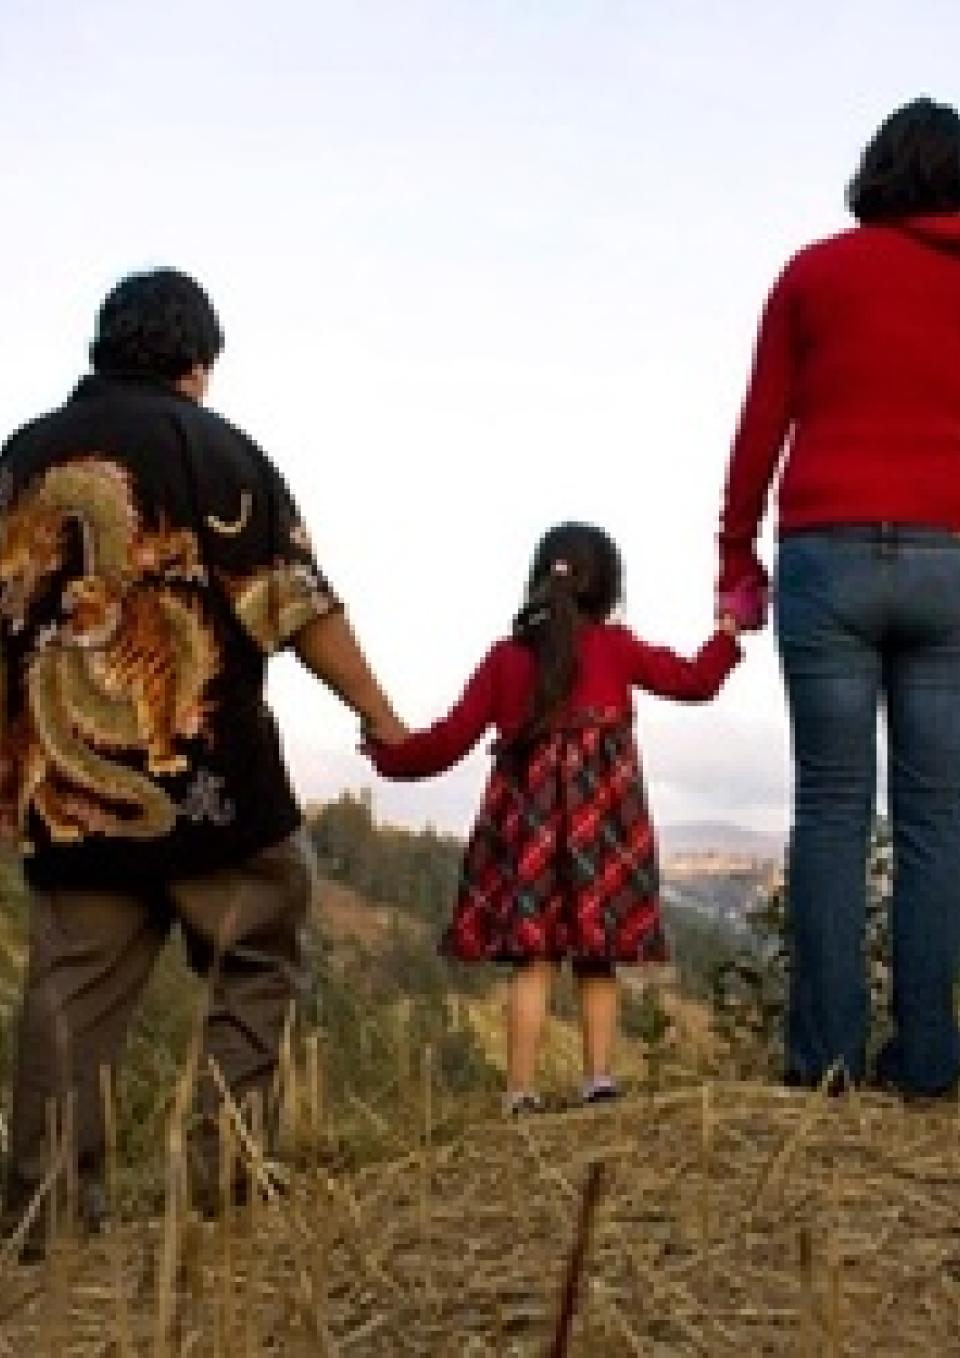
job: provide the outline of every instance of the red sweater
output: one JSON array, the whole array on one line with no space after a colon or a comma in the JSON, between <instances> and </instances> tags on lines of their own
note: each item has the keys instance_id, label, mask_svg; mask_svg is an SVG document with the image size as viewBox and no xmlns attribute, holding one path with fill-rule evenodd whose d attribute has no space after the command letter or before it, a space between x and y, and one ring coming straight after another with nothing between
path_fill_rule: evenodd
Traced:
<instances>
[{"instance_id":1,"label":"red sweater","mask_svg":"<svg viewBox=\"0 0 960 1358\"><path fill-rule=\"evenodd\" d=\"M732 452L721 520L721 587L728 588L757 569L752 550L772 479L786 447L779 497L780 532L821 525L891 522L960 530L960 213L905 219L895 225L860 226L805 248L788 264L769 297L760 328L752 374Z\"/></svg>"},{"instance_id":2,"label":"red sweater","mask_svg":"<svg viewBox=\"0 0 960 1358\"><path fill-rule=\"evenodd\" d=\"M630 690L635 686L655 694L687 701L702 701L714 697L741 655L735 639L717 631L692 659L686 659L665 648L653 647L639 640L623 625L584 623L578 634L579 673L569 704L568 713L601 712L609 719L632 714ZM469 681L463 695L446 717L395 746L376 745L371 752L378 771L392 778L419 778L444 771L463 757L492 725L504 739L518 733L529 713L535 678L535 662L530 649L510 639L495 644Z\"/></svg>"}]
</instances>

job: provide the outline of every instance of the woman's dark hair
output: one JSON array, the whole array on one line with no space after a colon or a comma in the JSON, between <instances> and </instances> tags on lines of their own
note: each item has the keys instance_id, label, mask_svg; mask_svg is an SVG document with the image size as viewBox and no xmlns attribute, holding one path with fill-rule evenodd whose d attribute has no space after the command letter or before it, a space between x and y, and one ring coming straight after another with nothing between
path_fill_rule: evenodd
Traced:
<instances>
[{"instance_id":1,"label":"woman's dark hair","mask_svg":"<svg viewBox=\"0 0 960 1358\"><path fill-rule=\"evenodd\" d=\"M90 353L93 369L99 373L121 372L147 374L175 380L185 375L197 364L209 369L223 349L223 337L216 312L202 288L190 277L168 267L127 277L118 283L107 296L100 309Z\"/></svg>"},{"instance_id":2,"label":"woman's dark hair","mask_svg":"<svg viewBox=\"0 0 960 1358\"><path fill-rule=\"evenodd\" d=\"M600 528L582 523L565 523L548 530L536 548L528 581L526 602L513 621L513 637L531 649L536 661L536 680L531 710L520 737L531 740L543 733L553 715L569 697L577 677L576 630L582 620L601 622L608 618L622 597L623 573L620 553L611 538Z\"/></svg>"},{"instance_id":3,"label":"woman's dark hair","mask_svg":"<svg viewBox=\"0 0 960 1358\"><path fill-rule=\"evenodd\" d=\"M928 98L918 98L896 110L882 124L864 150L860 164L848 187L847 204L859 222L884 222L915 214L960 211L960 115L953 107L939 104Z\"/></svg>"}]
</instances>

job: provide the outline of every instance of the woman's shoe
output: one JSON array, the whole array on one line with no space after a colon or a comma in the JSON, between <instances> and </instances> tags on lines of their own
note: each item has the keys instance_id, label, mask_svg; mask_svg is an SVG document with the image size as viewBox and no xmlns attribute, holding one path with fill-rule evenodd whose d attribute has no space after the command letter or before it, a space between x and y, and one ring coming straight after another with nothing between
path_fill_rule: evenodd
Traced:
<instances>
[{"instance_id":1,"label":"woman's shoe","mask_svg":"<svg viewBox=\"0 0 960 1358\"><path fill-rule=\"evenodd\" d=\"M789 1070L783 1075L783 1084L789 1088L805 1089L812 1092L817 1091L830 1098L842 1097L857 1087L857 1083L848 1073L845 1066L841 1064L832 1067L819 1078L814 1079Z\"/></svg>"}]
</instances>

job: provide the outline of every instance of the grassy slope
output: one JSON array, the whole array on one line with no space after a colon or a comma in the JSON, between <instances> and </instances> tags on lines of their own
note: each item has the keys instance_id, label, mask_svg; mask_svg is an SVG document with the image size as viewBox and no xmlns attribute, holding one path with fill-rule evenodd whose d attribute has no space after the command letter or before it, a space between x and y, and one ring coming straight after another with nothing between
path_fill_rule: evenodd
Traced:
<instances>
[{"instance_id":1,"label":"grassy slope","mask_svg":"<svg viewBox=\"0 0 960 1358\"><path fill-rule=\"evenodd\" d=\"M349 985L351 970L372 959L384 958L398 932L414 956L429 962L434 956L434 942L427 927L407 910L371 903L349 887L329 879L320 879L313 912L314 923L322 932L337 972ZM154 1061L149 1060L151 1043L164 1047L184 1031L185 1023L173 1021L172 1011L180 1000L185 1006L196 999L198 989L184 977L182 960L175 949L165 960L148 991L144 1011L133 1036L132 1059L147 1061L153 1074ZM19 876L11 865L0 863L0 1024L7 1027L16 996L24 954L25 901ZM501 1070L504 1060L503 981L495 978L486 993L463 997L458 1006L461 1017L470 1024L490 1064ZM560 1013L554 1015L547 1031L545 1065L551 1074L564 1079L573 1077L579 1061L579 1032L568 982L561 983ZM709 1021L704 1007L683 999L669 976L658 972L656 982L663 1005L674 1026L676 1038L685 1045L693 1034L698 1048L709 1044L705 1035ZM640 1055L627 1039L621 1044L629 1066L633 1069ZM644 977L628 971L625 985L633 990L644 985ZM157 1057L162 1068L173 1069L168 1056Z\"/></svg>"}]
</instances>

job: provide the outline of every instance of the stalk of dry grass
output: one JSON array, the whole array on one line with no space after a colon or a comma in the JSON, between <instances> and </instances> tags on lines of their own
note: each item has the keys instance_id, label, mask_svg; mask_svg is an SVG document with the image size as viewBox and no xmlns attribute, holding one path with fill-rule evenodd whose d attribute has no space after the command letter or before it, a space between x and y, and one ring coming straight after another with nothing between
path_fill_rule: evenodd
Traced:
<instances>
[{"instance_id":1,"label":"stalk of dry grass","mask_svg":"<svg viewBox=\"0 0 960 1358\"><path fill-rule=\"evenodd\" d=\"M48 1259L53 1252L58 1238L59 1218L59 1180L64 1167L63 1146L60 1135L58 1106L56 1099L51 1097L46 1100L45 1110L47 1147L50 1186L46 1198L46 1246Z\"/></svg>"},{"instance_id":2,"label":"stalk of dry grass","mask_svg":"<svg viewBox=\"0 0 960 1358\"><path fill-rule=\"evenodd\" d=\"M107 1064L100 1067L100 1089L103 1112L104 1134L104 1185L107 1209L110 1220L107 1237L112 1304L114 1341L119 1358L134 1358L134 1353L127 1296L124 1279L122 1235L117 1224L118 1203L117 1196L117 1129L112 1070Z\"/></svg>"},{"instance_id":3,"label":"stalk of dry grass","mask_svg":"<svg viewBox=\"0 0 960 1358\"><path fill-rule=\"evenodd\" d=\"M277 1074L278 1078L279 1134L279 1147L281 1154L289 1157L294 1154L298 1142L299 1086L297 1075L297 1063L294 1051L294 1036L296 1017L295 1007L291 1004L284 1026L280 1044Z\"/></svg>"},{"instance_id":4,"label":"stalk of dry grass","mask_svg":"<svg viewBox=\"0 0 960 1358\"><path fill-rule=\"evenodd\" d=\"M799 1335L799 1351L802 1358L815 1358L816 1350L816 1304L814 1287L812 1235L809 1225L802 1225L799 1231L800 1314Z\"/></svg>"},{"instance_id":5,"label":"stalk of dry grass","mask_svg":"<svg viewBox=\"0 0 960 1358\"><path fill-rule=\"evenodd\" d=\"M69 1090L61 1103L55 1098L48 1098L45 1109L48 1173L16 1236L24 1240L41 1205L46 1203L45 1264L46 1300L37 1337L37 1351L52 1358L58 1358L68 1337L71 1282L77 1261L76 1244L77 1159L76 1140L75 1095ZM64 1202L61 1211L61 1189Z\"/></svg>"},{"instance_id":6,"label":"stalk of dry grass","mask_svg":"<svg viewBox=\"0 0 960 1358\"><path fill-rule=\"evenodd\" d=\"M420 1172L420 1226L423 1256L423 1272L422 1285L425 1302L429 1303L433 1290L432 1249L432 1220L433 1126L433 1049L427 1044L422 1053L422 1135Z\"/></svg>"},{"instance_id":7,"label":"stalk of dry grass","mask_svg":"<svg viewBox=\"0 0 960 1358\"><path fill-rule=\"evenodd\" d=\"M255 1358L260 1351L258 1323L257 1318L260 1288L260 1244L261 1192L254 1162L248 1158L245 1163L247 1202L247 1230L248 1242L244 1312L244 1358ZM253 1144L262 1146L264 1137L263 1099L261 1091L253 1090L247 1095L248 1124Z\"/></svg>"},{"instance_id":8,"label":"stalk of dry grass","mask_svg":"<svg viewBox=\"0 0 960 1358\"><path fill-rule=\"evenodd\" d=\"M189 1204L186 1127L196 1091L205 1024L220 973L224 948L234 929L236 912L230 911L224 919L207 982L203 1005L198 1007L192 1024L183 1065L176 1083L166 1136L165 1189L162 1240L156 1276L156 1308L153 1339L153 1358L170 1358L177 1304L177 1278L182 1238L186 1227Z\"/></svg>"},{"instance_id":9,"label":"stalk of dry grass","mask_svg":"<svg viewBox=\"0 0 960 1358\"><path fill-rule=\"evenodd\" d=\"M573 1241L563 1280L552 1340L547 1351L547 1358L567 1358L574 1318L577 1309L593 1220L600 1195L603 1170L602 1163L596 1162L589 1167L579 1205Z\"/></svg>"},{"instance_id":10,"label":"stalk of dry grass","mask_svg":"<svg viewBox=\"0 0 960 1358\"><path fill-rule=\"evenodd\" d=\"M234 1207L236 1153L232 1122L225 1106L221 1105L218 1119L219 1155L219 1210L220 1260L217 1272L219 1281L219 1299L217 1309L221 1317L224 1353L229 1354L233 1352L236 1319L235 1309Z\"/></svg>"},{"instance_id":11,"label":"stalk of dry grass","mask_svg":"<svg viewBox=\"0 0 960 1358\"><path fill-rule=\"evenodd\" d=\"M840 1208L840 1179L838 1171L834 1169L830 1190L829 1223L826 1241L826 1267L828 1291L827 1324L830 1358L841 1358L842 1351L841 1322L841 1266L838 1237L841 1217Z\"/></svg>"},{"instance_id":12,"label":"stalk of dry grass","mask_svg":"<svg viewBox=\"0 0 960 1358\"><path fill-rule=\"evenodd\" d=\"M712 1154L714 1129L713 1124L713 1102L710 1082L705 1082L702 1088L701 1107L700 1169L701 1186L700 1201L700 1228L704 1281L706 1288L710 1287L711 1188Z\"/></svg>"},{"instance_id":13,"label":"stalk of dry grass","mask_svg":"<svg viewBox=\"0 0 960 1358\"><path fill-rule=\"evenodd\" d=\"M64 1098L61 1134L64 1148L64 1232L67 1239L73 1241L76 1237L78 1221L78 1173L76 1127L76 1091L69 1087Z\"/></svg>"}]
</instances>

